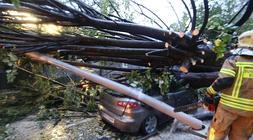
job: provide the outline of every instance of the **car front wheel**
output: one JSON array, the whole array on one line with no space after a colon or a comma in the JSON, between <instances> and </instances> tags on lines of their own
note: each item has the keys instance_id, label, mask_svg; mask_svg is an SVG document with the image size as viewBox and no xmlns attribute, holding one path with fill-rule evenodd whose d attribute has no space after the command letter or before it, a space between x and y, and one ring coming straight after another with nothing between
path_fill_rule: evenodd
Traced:
<instances>
[{"instance_id":1,"label":"car front wheel","mask_svg":"<svg viewBox=\"0 0 253 140\"><path fill-rule=\"evenodd\" d=\"M155 132L157 128L158 121L156 116L154 115L150 115L146 117L142 124L141 131L145 134L150 134Z\"/></svg>"}]
</instances>

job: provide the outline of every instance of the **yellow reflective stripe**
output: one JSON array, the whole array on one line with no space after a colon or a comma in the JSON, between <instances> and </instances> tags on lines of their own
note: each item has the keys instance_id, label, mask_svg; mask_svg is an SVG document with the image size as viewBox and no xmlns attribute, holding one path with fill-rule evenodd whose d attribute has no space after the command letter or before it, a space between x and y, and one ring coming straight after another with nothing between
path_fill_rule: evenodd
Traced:
<instances>
[{"instance_id":1,"label":"yellow reflective stripe","mask_svg":"<svg viewBox=\"0 0 253 140\"><path fill-rule=\"evenodd\" d=\"M211 128L209 132L208 139L209 140L215 140L215 129L213 128Z\"/></svg>"},{"instance_id":2,"label":"yellow reflective stripe","mask_svg":"<svg viewBox=\"0 0 253 140\"><path fill-rule=\"evenodd\" d=\"M228 104L232 104L236 106L239 106L247 108L253 109L253 106L251 105L247 105L234 102L229 101L225 99L221 98L221 101L227 102Z\"/></svg>"},{"instance_id":3,"label":"yellow reflective stripe","mask_svg":"<svg viewBox=\"0 0 253 140\"><path fill-rule=\"evenodd\" d=\"M253 107L241 105L239 104L228 102L223 99L221 99L220 102L224 105L234 108L246 111L253 111Z\"/></svg>"},{"instance_id":4,"label":"yellow reflective stripe","mask_svg":"<svg viewBox=\"0 0 253 140\"><path fill-rule=\"evenodd\" d=\"M237 90L235 96L235 97L239 97L239 95L242 83L243 77L244 67L243 66L241 71L242 71L241 75L239 75L240 77Z\"/></svg>"},{"instance_id":5,"label":"yellow reflective stripe","mask_svg":"<svg viewBox=\"0 0 253 140\"><path fill-rule=\"evenodd\" d=\"M236 78L236 82L235 82L232 94L233 97L236 96L237 88L238 88L238 84L240 80L240 75L242 75L242 69L243 68L239 67L239 71L237 77Z\"/></svg>"},{"instance_id":6,"label":"yellow reflective stripe","mask_svg":"<svg viewBox=\"0 0 253 140\"><path fill-rule=\"evenodd\" d=\"M207 88L208 92L209 93L214 94L218 93L212 88L214 87L211 86Z\"/></svg>"},{"instance_id":7,"label":"yellow reflective stripe","mask_svg":"<svg viewBox=\"0 0 253 140\"><path fill-rule=\"evenodd\" d=\"M236 66L242 66L249 67L253 67L253 62L236 62Z\"/></svg>"},{"instance_id":8,"label":"yellow reflective stripe","mask_svg":"<svg viewBox=\"0 0 253 140\"><path fill-rule=\"evenodd\" d=\"M240 100L240 98L227 97L222 95L221 98L223 99L227 99L225 100L230 101L241 104L253 106L253 101L252 103L253 100L251 101L252 100L248 101L244 101Z\"/></svg>"},{"instance_id":9,"label":"yellow reflective stripe","mask_svg":"<svg viewBox=\"0 0 253 140\"><path fill-rule=\"evenodd\" d=\"M233 97L229 95L227 95L223 93L222 93L221 97L230 98L233 100L237 100L243 102L253 103L253 99L248 99L236 97Z\"/></svg>"},{"instance_id":10,"label":"yellow reflective stripe","mask_svg":"<svg viewBox=\"0 0 253 140\"><path fill-rule=\"evenodd\" d=\"M253 68L253 65L237 65L238 67L242 66L246 67L250 67Z\"/></svg>"},{"instance_id":11,"label":"yellow reflective stripe","mask_svg":"<svg viewBox=\"0 0 253 140\"><path fill-rule=\"evenodd\" d=\"M242 105L237 103L227 101L223 99L221 99L221 102L226 105L228 106L242 110L251 111L253 111L253 106Z\"/></svg>"},{"instance_id":12,"label":"yellow reflective stripe","mask_svg":"<svg viewBox=\"0 0 253 140\"><path fill-rule=\"evenodd\" d=\"M230 69L225 68L221 68L221 70L227 71L232 73L235 74L236 74L236 72Z\"/></svg>"},{"instance_id":13,"label":"yellow reflective stripe","mask_svg":"<svg viewBox=\"0 0 253 140\"><path fill-rule=\"evenodd\" d=\"M235 74L225 71L221 71L219 72L230 76L235 77Z\"/></svg>"},{"instance_id":14,"label":"yellow reflective stripe","mask_svg":"<svg viewBox=\"0 0 253 140\"><path fill-rule=\"evenodd\" d=\"M226 72L231 74L235 76L236 74L236 72L230 69L224 68L223 67L220 71Z\"/></svg>"},{"instance_id":15,"label":"yellow reflective stripe","mask_svg":"<svg viewBox=\"0 0 253 140\"><path fill-rule=\"evenodd\" d=\"M237 65L253 65L253 62L236 62Z\"/></svg>"},{"instance_id":16,"label":"yellow reflective stripe","mask_svg":"<svg viewBox=\"0 0 253 140\"><path fill-rule=\"evenodd\" d=\"M227 71L222 70L219 72L230 76L235 77L235 74L232 73Z\"/></svg>"},{"instance_id":17,"label":"yellow reflective stripe","mask_svg":"<svg viewBox=\"0 0 253 140\"><path fill-rule=\"evenodd\" d=\"M243 74L243 78L253 78L253 72L251 73L245 73Z\"/></svg>"},{"instance_id":18,"label":"yellow reflective stripe","mask_svg":"<svg viewBox=\"0 0 253 140\"><path fill-rule=\"evenodd\" d=\"M253 69L251 68L245 68L243 74L243 78L253 78Z\"/></svg>"},{"instance_id":19,"label":"yellow reflective stripe","mask_svg":"<svg viewBox=\"0 0 253 140\"><path fill-rule=\"evenodd\" d=\"M243 105L231 102L227 101L223 99L221 99L221 103L227 106L228 106L242 110L251 111L253 111L253 106L251 106Z\"/></svg>"}]
</instances>

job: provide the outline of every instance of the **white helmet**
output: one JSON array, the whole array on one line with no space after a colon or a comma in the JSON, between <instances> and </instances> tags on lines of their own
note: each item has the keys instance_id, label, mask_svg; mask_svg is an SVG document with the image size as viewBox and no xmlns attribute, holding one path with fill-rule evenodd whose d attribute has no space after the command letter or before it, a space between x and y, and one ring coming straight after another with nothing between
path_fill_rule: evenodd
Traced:
<instances>
[{"instance_id":1,"label":"white helmet","mask_svg":"<svg viewBox=\"0 0 253 140\"><path fill-rule=\"evenodd\" d=\"M238 38L238 47L247 48L253 48L253 30L249 30L251 31L247 31L241 34Z\"/></svg>"}]
</instances>

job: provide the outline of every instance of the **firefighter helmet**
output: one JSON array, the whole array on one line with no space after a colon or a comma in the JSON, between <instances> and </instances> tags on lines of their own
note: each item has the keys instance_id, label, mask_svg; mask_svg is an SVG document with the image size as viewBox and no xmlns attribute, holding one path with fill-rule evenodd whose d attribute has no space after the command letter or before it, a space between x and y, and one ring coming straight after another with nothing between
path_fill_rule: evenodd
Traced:
<instances>
[{"instance_id":1,"label":"firefighter helmet","mask_svg":"<svg viewBox=\"0 0 253 140\"><path fill-rule=\"evenodd\" d=\"M249 30L251 31L247 31L241 34L238 38L238 46L240 47L249 48L253 48L253 30Z\"/></svg>"}]
</instances>

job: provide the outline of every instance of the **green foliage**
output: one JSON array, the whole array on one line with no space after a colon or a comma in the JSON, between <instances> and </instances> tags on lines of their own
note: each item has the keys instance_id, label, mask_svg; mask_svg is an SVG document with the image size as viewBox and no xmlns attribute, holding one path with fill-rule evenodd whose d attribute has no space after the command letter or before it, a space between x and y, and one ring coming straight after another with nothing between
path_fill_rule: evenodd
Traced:
<instances>
[{"instance_id":1,"label":"green foliage","mask_svg":"<svg viewBox=\"0 0 253 140\"><path fill-rule=\"evenodd\" d=\"M93 97L92 99L90 99L87 103L87 111L90 112L94 112L96 109L96 103Z\"/></svg>"},{"instance_id":2,"label":"green foliage","mask_svg":"<svg viewBox=\"0 0 253 140\"><path fill-rule=\"evenodd\" d=\"M0 126L2 126L6 124L17 120L25 116L29 113L31 113L31 112L34 108L34 106L28 105L20 105L18 106L14 106L4 107L0 107Z\"/></svg>"},{"instance_id":3,"label":"green foliage","mask_svg":"<svg viewBox=\"0 0 253 140\"><path fill-rule=\"evenodd\" d=\"M66 107L74 107L79 108L80 106L81 100L81 96L76 92L75 87L75 86L71 84L70 86L69 84L63 92L64 96L63 105Z\"/></svg>"},{"instance_id":4,"label":"green foliage","mask_svg":"<svg viewBox=\"0 0 253 140\"><path fill-rule=\"evenodd\" d=\"M4 140L7 136L8 137L9 134L7 128L6 130L5 126L0 126L0 140Z\"/></svg>"},{"instance_id":5,"label":"green foliage","mask_svg":"<svg viewBox=\"0 0 253 140\"><path fill-rule=\"evenodd\" d=\"M224 27L229 21L236 13L241 7L241 2L238 0L228 0L224 1L214 0L209 0L209 21L207 27L209 29L215 28L220 26ZM202 0L199 5L197 7L197 23L200 27L203 21L204 15L204 6Z\"/></svg>"},{"instance_id":6,"label":"green foliage","mask_svg":"<svg viewBox=\"0 0 253 140\"><path fill-rule=\"evenodd\" d=\"M78 34L80 35L93 37L98 38L105 38L105 33L99 32L93 29L91 29L83 27L64 27L64 30L61 32L67 34L71 34L75 35Z\"/></svg>"},{"instance_id":7,"label":"green foliage","mask_svg":"<svg viewBox=\"0 0 253 140\"><path fill-rule=\"evenodd\" d=\"M109 0L100 0L100 4L99 4L101 7L101 13L105 15L108 15L112 12L110 8L110 4Z\"/></svg>"},{"instance_id":8,"label":"green foliage","mask_svg":"<svg viewBox=\"0 0 253 140\"><path fill-rule=\"evenodd\" d=\"M237 0L229 0L225 1L213 0L209 0L209 18L208 23L206 27L206 31L205 31L203 36L208 40L209 40L215 44L213 49L212 50L216 53L217 57L217 59L224 57L224 54L227 50L227 46L231 43L232 39L231 31L231 29L227 24L233 16L234 16L241 6L242 5L237 6L240 2ZM204 6L202 1L198 1L195 3L200 3L197 6L196 29L200 29L202 25L204 17ZM186 12L184 12L183 16L181 19L183 25L186 26L188 21L189 21L189 18ZM182 31L182 29L180 29L178 24L174 23L170 26L174 29L178 31ZM245 27L240 27L243 28Z\"/></svg>"},{"instance_id":9,"label":"green foliage","mask_svg":"<svg viewBox=\"0 0 253 140\"><path fill-rule=\"evenodd\" d=\"M150 71L152 70L148 70L142 73L141 73L137 71L133 71L130 73L126 75L127 79L128 79L128 83L132 86L136 88L140 88L146 92L147 92L153 88L153 86L158 86L160 90L161 95L162 95L166 94L169 90L171 84L171 80L173 76L168 72L164 72L154 73Z\"/></svg>"},{"instance_id":10,"label":"green foliage","mask_svg":"<svg viewBox=\"0 0 253 140\"><path fill-rule=\"evenodd\" d=\"M11 0L12 3L17 7L21 6L20 5L20 0Z\"/></svg>"},{"instance_id":11,"label":"green foliage","mask_svg":"<svg viewBox=\"0 0 253 140\"><path fill-rule=\"evenodd\" d=\"M231 43L232 39L232 35L225 32L222 32L214 42L214 46L215 46L213 49L213 50L216 54L217 55L217 59L223 58L224 57L224 53L227 51L226 47Z\"/></svg>"},{"instance_id":12,"label":"green foliage","mask_svg":"<svg viewBox=\"0 0 253 140\"><path fill-rule=\"evenodd\" d=\"M41 78L41 77L36 76L32 77L32 76L28 78L30 79L23 81L25 82L19 83L24 87L28 87L32 89L33 89L41 94L40 98L37 99L37 102L42 103L48 100L53 92L54 92L53 87L53 85L49 80ZM43 75L43 70L48 68L43 64L31 64L30 68L32 72L36 74L40 74Z\"/></svg>"},{"instance_id":13,"label":"green foliage","mask_svg":"<svg viewBox=\"0 0 253 140\"><path fill-rule=\"evenodd\" d=\"M55 80L57 79L56 73L60 71L55 68L55 67L42 64L32 63L30 62L25 65L21 66L31 71L35 74L43 75L47 75L47 79L38 76L30 75L29 80L24 80L20 81L19 86L33 90L39 93L39 97L40 98L36 99L37 104L45 106L47 108L55 107L60 106L66 109L78 109L83 106L80 105L86 104L87 106L87 110L90 111L95 111L97 107L96 108L96 104L95 99L97 98L98 94L102 92L102 87L100 86L89 85L87 88L86 86L82 92L82 90L77 88L77 85L79 85L79 82L75 82L69 77L69 81L66 82L65 86L60 86L55 84L50 81L50 79ZM63 76L68 77L67 75L60 75ZM85 81L88 83L90 82ZM43 119L43 114L42 117Z\"/></svg>"},{"instance_id":14,"label":"green foliage","mask_svg":"<svg viewBox=\"0 0 253 140\"><path fill-rule=\"evenodd\" d=\"M187 26L189 21L189 17L188 17L187 13L184 12L182 18L180 20L180 24L178 23L172 23L170 26L170 28L176 31L183 32L185 31L185 26L186 28ZM182 28L183 26L184 28Z\"/></svg>"},{"instance_id":15,"label":"green foliage","mask_svg":"<svg viewBox=\"0 0 253 140\"><path fill-rule=\"evenodd\" d=\"M120 0L122 1L114 0L99 0L99 2L97 4L99 5L98 12L99 10L102 14L107 15L113 15L118 16L123 19L125 19L130 21L134 20L133 19L134 12L132 10L131 12L130 5L130 0Z\"/></svg>"},{"instance_id":16,"label":"green foliage","mask_svg":"<svg viewBox=\"0 0 253 140\"><path fill-rule=\"evenodd\" d=\"M1 63L0 61L0 66L3 65L7 70L6 69L7 77L7 81L10 83L14 81L16 77L17 73L17 69L16 69L15 65L18 59L16 55L10 52L7 52L1 49L0 52L0 57Z\"/></svg>"},{"instance_id":17,"label":"green foliage","mask_svg":"<svg viewBox=\"0 0 253 140\"><path fill-rule=\"evenodd\" d=\"M38 102L45 105L49 104L49 106L54 103L56 99L60 99L63 101L62 105L66 108L79 108L80 106L81 100L81 96L77 89L76 88L76 84L72 81L66 84L66 87L62 88L60 88L48 80L40 77L35 76L33 80L29 80L32 82L30 83L27 81L29 85L33 85L34 88L41 93L41 96L38 100ZM42 64L33 64L31 68L34 74L35 73L43 75L46 71L50 74L48 78L51 79L57 79L56 74L58 70L55 67Z\"/></svg>"},{"instance_id":18,"label":"green foliage","mask_svg":"<svg viewBox=\"0 0 253 140\"><path fill-rule=\"evenodd\" d=\"M224 54L227 50L227 46L232 43L231 40L232 42L231 28L226 25L229 21L239 9L238 8L238 1L236 0L229 0L225 2L223 2L215 0L211 0L209 1L210 5L210 14L209 21L206 28L207 32L205 34L206 38L214 43L214 47L212 50L216 53L217 59L223 58ZM199 14L200 12L198 19L197 18L198 23L202 23L201 20L203 20L203 16L200 15L204 15L203 11L203 7L202 4L198 10Z\"/></svg>"},{"instance_id":19,"label":"green foliage","mask_svg":"<svg viewBox=\"0 0 253 140\"><path fill-rule=\"evenodd\" d=\"M48 109L44 106L40 106L39 111L37 114L37 120L49 120L47 119L51 120L53 119L55 120L60 118L60 114L58 110L54 108L52 109Z\"/></svg>"},{"instance_id":20,"label":"green foliage","mask_svg":"<svg viewBox=\"0 0 253 140\"><path fill-rule=\"evenodd\" d=\"M150 90L152 87L152 82L150 70L148 70L143 73L141 73L137 71L133 71L130 73L126 75L127 79L128 79L128 83L132 86L136 88L140 88L146 91Z\"/></svg>"},{"instance_id":21,"label":"green foliage","mask_svg":"<svg viewBox=\"0 0 253 140\"><path fill-rule=\"evenodd\" d=\"M17 73L17 69L8 69L10 70L6 70L7 74L7 82L10 83L14 81L16 77Z\"/></svg>"},{"instance_id":22,"label":"green foliage","mask_svg":"<svg viewBox=\"0 0 253 140\"><path fill-rule=\"evenodd\" d=\"M173 75L169 75L171 74L167 72L163 72L158 78L158 82L157 80L160 89L160 93L163 95L165 95L169 90L170 86L171 82L170 84L172 76Z\"/></svg>"},{"instance_id":23,"label":"green foliage","mask_svg":"<svg viewBox=\"0 0 253 140\"><path fill-rule=\"evenodd\" d=\"M55 99L56 98L61 96L63 98L62 89L57 86L50 81L48 80L51 79L55 79L56 77L56 75L55 74L57 69L55 67L46 65L44 64L40 64L28 62L28 63L23 64L22 67L30 71L35 74L41 75L45 75L45 73L47 73L48 79L43 78L38 76L32 75L25 75L25 79L19 79L19 80L16 85L17 86L21 89L26 90L28 90L27 89L35 92L39 94L39 96L36 100L37 104L41 105L42 104L53 104L53 103Z\"/></svg>"},{"instance_id":24,"label":"green foliage","mask_svg":"<svg viewBox=\"0 0 253 140\"><path fill-rule=\"evenodd\" d=\"M87 111L92 112L94 112L95 111L97 107L96 105L95 98L99 96L100 92L101 94L104 89L102 86L97 85L95 86L90 86L86 87L86 89L84 91L84 95L89 97L90 98L86 99L87 105Z\"/></svg>"},{"instance_id":25,"label":"green foliage","mask_svg":"<svg viewBox=\"0 0 253 140\"><path fill-rule=\"evenodd\" d=\"M217 55L217 59L223 58L225 52L229 49L226 47L232 43L236 43L237 42L233 42L231 33L234 32L230 29L234 28L235 29L239 27L230 27L229 27L228 23L234 16L239 10L242 6L243 1L239 0L228 0L224 1L214 0L209 0L209 18L208 23L206 27L206 31L204 33L204 37L212 42L213 42L214 46L213 50L216 54ZM204 7L203 2L198 0L196 3L200 3L197 6L197 27L195 28L199 29L202 25L204 17ZM240 29L236 31L239 34L245 31L253 28L253 19L252 17L242 26L238 28ZM185 16L184 16L181 21L185 24L187 20L186 21ZM240 18L241 14L239 14ZM174 24L173 27L175 26Z\"/></svg>"}]
</instances>

